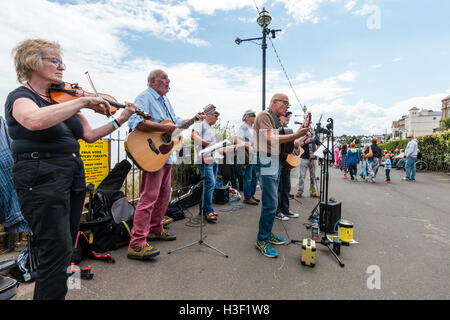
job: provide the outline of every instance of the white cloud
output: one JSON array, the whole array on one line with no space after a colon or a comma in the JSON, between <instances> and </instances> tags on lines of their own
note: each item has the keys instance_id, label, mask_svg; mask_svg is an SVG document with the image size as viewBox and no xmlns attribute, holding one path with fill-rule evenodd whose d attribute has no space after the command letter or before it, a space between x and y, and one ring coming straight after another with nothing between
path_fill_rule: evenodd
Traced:
<instances>
[{"instance_id":1,"label":"white cloud","mask_svg":"<svg viewBox=\"0 0 450 320\"><path fill-rule=\"evenodd\" d=\"M395 63L400 61L404 59L401 58L396 58L391 61L391 62Z\"/></svg>"},{"instance_id":2,"label":"white cloud","mask_svg":"<svg viewBox=\"0 0 450 320\"><path fill-rule=\"evenodd\" d=\"M349 1L345 6L346 11L350 11L356 6L357 2L355 1Z\"/></svg>"},{"instance_id":3,"label":"white cloud","mask_svg":"<svg viewBox=\"0 0 450 320\"><path fill-rule=\"evenodd\" d=\"M386 133L391 133L392 122L397 120L408 113L408 110L414 107L434 110L438 112L441 108L441 100L450 94L450 88L446 92L429 95L430 96L415 97L400 101L389 107L382 107L373 103L368 102L363 99L361 99L354 104L348 104L342 98L338 98L325 103L321 102L313 104L307 108L313 113L313 123L318 120L321 114L323 115L322 120L323 125L329 117L333 118L335 126L335 134L340 135L344 134L351 135L355 135L364 134L368 135Z\"/></svg>"},{"instance_id":4,"label":"white cloud","mask_svg":"<svg viewBox=\"0 0 450 320\"><path fill-rule=\"evenodd\" d=\"M340 81L350 82L354 80L358 75L356 72L351 71L347 71L337 76L337 79L342 80Z\"/></svg>"},{"instance_id":5,"label":"white cloud","mask_svg":"<svg viewBox=\"0 0 450 320\"><path fill-rule=\"evenodd\" d=\"M80 49L78 45L81 41L92 51L103 52L109 52L103 48L116 47L113 52L120 55L121 50L117 50L122 44L117 35L124 32L131 31L143 35L148 34L165 40L176 40L197 45L209 45L204 41L193 37L198 28L196 20L191 17L191 9L183 3L174 5L170 3L163 3L156 1L124 0L116 0L96 2L79 1L64 5L44 0L17 0L2 2L2 10L0 14L2 27L8 26L12 29L33 34L37 34L47 38L53 38L55 34L63 33L66 37L66 49L71 42L73 47ZM40 14L36 19L36 12Z\"/></svg>"},{"instance_id":6,"label":"white cloud","mask_svg":"<svg viewBox=\"0 0 450 320\"><path fill-rule=\"evenodd\" d=\"M395 121L401 118L401 116L407 114L409 109L413 107L428 109L435 111L441 111L442 104L441 100L450 94L450 89L445 92L434 94L427 96L413 97L396 103L392 106L386 109L386 110L391 117L392 121Z\"/></svg>"},{"instance_id":7,"label":"white cloud","mask_svg":"<svg viewBox=\"0 0 450 320\"><path fill-rule=\"evenodd\" d=\"M172 64L147 58L136 59L130 56L130 50L123 41L125 37L149 34L155 37L197 45L204 44L203 40L192 37L198 28L197 21L192 18L192 12L200 2L178 2L132 1L119 0L98 2L74 1L65 5L43 0L4 1L0 17L0 30L4 36L0 45L0 104L4 105L7 94L16 86L14 67L10 51L21 40L33 37L56 39L61 43L64 51L63 58L68 67L64 77L66 81L77 82L87 91L92 91L84 77L84 71L89 70L98 91L111 94L119 101L133 101L137 94L146 88L146 76L151 69L164 68L171 79L171 90L168 95L174 106L178 116L185 118L190 117L208 103L215 103L221 113L222 122L240 122L242 111L251 108L261 111L261 70L244 67L230 67L225 65L189 62ZM381 133L411 107L438 109L442 98L450 94L450 89L446 93L408 99L386 108L361 99L354 104L345 103L344 97L353 94L352 82L358 78L359 74L351 70L344 71L320 80L313 73L303 71L292 74L291 81L299 98L313 113L313 124L323 112L323 124L328 117L335 118L336 134ZM288 94L292 104L298 108L295 96L281 70L267 69L267 83L266 108L273 93L284 92ZM313 22L320 4L332 1L324 0L292 1L278 0L293 9L303 7L303 19ZM106 117L87 112L91 125L96 126L107 121ZM212 11L223 10L219 4L209 4ZM239 7L237 0L229 6ZM4 115L4 108L0 108L0 114Z\"/></svg>"},{"instance_id":8,"label":"white cloud","mask_svg":"<svg viewBox=\"0 0 450 320\"><path fill-rule=\"evenodd\" d=\"M282 3L286 9L288 14L289 14L297 21L301 23L310 22L315 24L319 22L321 18L320 18L315 14L323 3L330 2L334 3L338 0L275 0L275 3Z\"/></svg>"},{"instance_id":9,"label":"white cloud","mask_svg":"<svg viewBox=\"0 0 450 320\"><path fill-rule=\"evenodd\" d=\"M374 9L374 6L375 5L366 3L361 9L353 11L352 13L356 15L364 16L370 14L372 14Z\"/></svg>"},{"instance_id":10,"label":"white cloud","mask_svg":"<svg viewBox=\"0 0 450 320\"><path fill-rule=\"evenodd\" d=\"M211 15L215 13L215 11L222 10L226 11L231 10L241 9L247 7L254 7L253 0L242 1L244 0L228 0L224 1L210 0L187 0L186 3L196 11L200 13ZM266 2L264 1L257 1L256 3L262 10L261 6Z\"/></svg>"}]
</instances>

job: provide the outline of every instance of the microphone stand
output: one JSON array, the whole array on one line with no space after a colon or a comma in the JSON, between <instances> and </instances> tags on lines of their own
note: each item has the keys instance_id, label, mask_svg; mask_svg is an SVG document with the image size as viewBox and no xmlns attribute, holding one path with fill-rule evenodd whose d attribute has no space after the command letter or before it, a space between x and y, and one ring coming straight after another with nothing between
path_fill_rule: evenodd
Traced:
<instances>
[{"instance_id":1,"label":"microphone stand","mask_svg":"<svg viewBox=\"0 0 450 320\"><path fill-rule=\"evenodd\" d=\"M198 241L192 243L168 252L168 254L196 245L205 245L205 246L218 252L228 258L229 256L223 252L205 242L204 240L207 236L203 234L204 207L205 187L205 181L206 163L204 163L203 166L203 171L202 192L202 196L201 201L199 204L199 213L202 217L200 224L200 237ZM221 147L225 147L227 145L227 141L224 141L221 145L208 152L198 152L202 159L204 155L211 153L211 154L217 149Z\"/></svg>"},{"instance_id":2,"label":"microphone stand","mask_svg":"<svg viewBox=\"0 0 450 320\"><path fill-rule=\"evenodd\" d=\"M322 142L319 143L325 148L324 153L324 163L321 164L321 182L320 199L314 208L309 219L313 217L314 212L321 203L324 203L325 208L328 208L328 196L329 174L329 166L330 154L333 160L333 153L329 150L330 142L331 137L331 144L333 147L333 119L329 118L328 121L331 124L327 125L328 130L324 129L321 131L327 135L327 146L325 147ZM323 245L328 248L340 266L344 267L345 265L340 259L334 249L329 246L333 243L333 246L339 254L338 247L340 251L340 243L332 242L328 239L327 234L327 230L319 230L324 233L321 240L315 242ZM291 240L290 243L302 243L302 240ZM329 217L322 217L327 220L327 224ZM323 224L319 222L319 225Z\"/></svg>"}]
</instances>

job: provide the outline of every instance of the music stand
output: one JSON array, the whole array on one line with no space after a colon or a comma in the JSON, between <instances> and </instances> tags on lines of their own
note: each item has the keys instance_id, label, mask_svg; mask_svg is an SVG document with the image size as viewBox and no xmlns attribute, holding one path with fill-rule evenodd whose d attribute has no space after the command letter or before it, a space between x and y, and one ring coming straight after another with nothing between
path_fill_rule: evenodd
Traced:
<instances>
[{"instance_id":1,"label":"music stand","mask_svg":"<svg viewBox=\"0 0 450 320\"><path fill-rule=\"evenodd\" d=\"M204 205L204 194L205 178L206 164L203 164L203 170L202 193L202 198L199 204L199 213L202 217L200 224L200 237L198 241L192 243L168 252L168 254L196 245L204 245L211 249L212 249L224 255L227 259L229 256L223 252L205 242L206 235L203 235L203 229L204 209L203 211ZM207 155L213 155L214 152L220 148L225 147L232 143L228 140L224 140L217 143L202 150L198 153L201 158Z\"/></svg>"}]
</instances>

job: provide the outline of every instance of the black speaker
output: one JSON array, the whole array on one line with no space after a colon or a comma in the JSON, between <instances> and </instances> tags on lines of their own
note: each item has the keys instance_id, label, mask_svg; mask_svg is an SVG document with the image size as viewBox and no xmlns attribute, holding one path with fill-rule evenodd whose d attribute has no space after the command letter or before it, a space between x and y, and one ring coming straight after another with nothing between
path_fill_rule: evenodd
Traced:
<instances>
[{"instance_id":1,"label":"black speaker","mask_svg":"<svg viewBox=\"0 0 450 320\"><path fill-rule=\"evenodd\" d=\"M329 203L321 202L320 205L319 224L320 230L330 234L334 232L334 228L336 224L341 217L341 202L334 201Z\"/></svg>"},{"instance_id":2,"label":"black speaker","mask_svg":"<svg viewBox=\"0 0 450 320\"><path fill-rule=\"evenodd\" d=\"M228 185L226 186L220 187L216 187L214 191L214 195L213 202L217 204L225 204L229 202L229 191L230 187Z\"/></svg>"}]
</instances>

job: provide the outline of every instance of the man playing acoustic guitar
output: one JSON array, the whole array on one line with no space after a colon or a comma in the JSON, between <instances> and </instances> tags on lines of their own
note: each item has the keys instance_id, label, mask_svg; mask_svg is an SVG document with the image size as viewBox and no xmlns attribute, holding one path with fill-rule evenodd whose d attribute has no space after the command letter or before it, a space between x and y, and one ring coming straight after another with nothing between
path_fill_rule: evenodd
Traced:
<instances>
[{"instance_id":1,"label":"man playing acoustic guitar","mask_svg":"<svg viewBox=\"0 0 450 320\"><path fill-rule=\"evenodd\" d=\"M156 256L161 252L149 245L147 240L153 240L157 239L166 241L175 240L176 236L164 229L162 220L166 212L170 198L171 176L171 168L173 161L173 155L171 155L164 166L160 169L154 172L143 171L141 183L140 198L136 207L127 258L133 259L144 260ZM169 85L170 81L167 74L162 70L152 70L148 77L148 88L136 97L135 104L152 117L151 120L145 120L141 117L137 115L132 116L128 123L131 130L140 130L148 132L163 132L171 134L180 126L188 120L183 120L177 117L166 95L170 89ZM197 113L196 117L199 121L204 119L204 115ZM171 120L171 122L162 124L163 120Z\"/></svg>"},{"instance_id":2,"label":"man playing acoustic guitar","mask_svg":"<svg viewBox=\"0 0 450 320\"><path fill-rule=\"evenodd\" d=\"M283 128L279 118L280 116L285 115L290 105L288 96L284 94L278 93L272 97L270 104L269 109L261 112L257 115L254 126L254 138L257 155L257 169L260 173L261 198L262 204L256 246L264 256L274 258L278 256L278 252L272 247L273 244L280 245L286 243L286 239L273 234L272 230L278 203L278 185L281 168L279 159L280 149L280 144L291 142L305 135L310 128L301 126L295 133L290 134L280 135L278 130Z\"/></svg>"}]
</instances>

